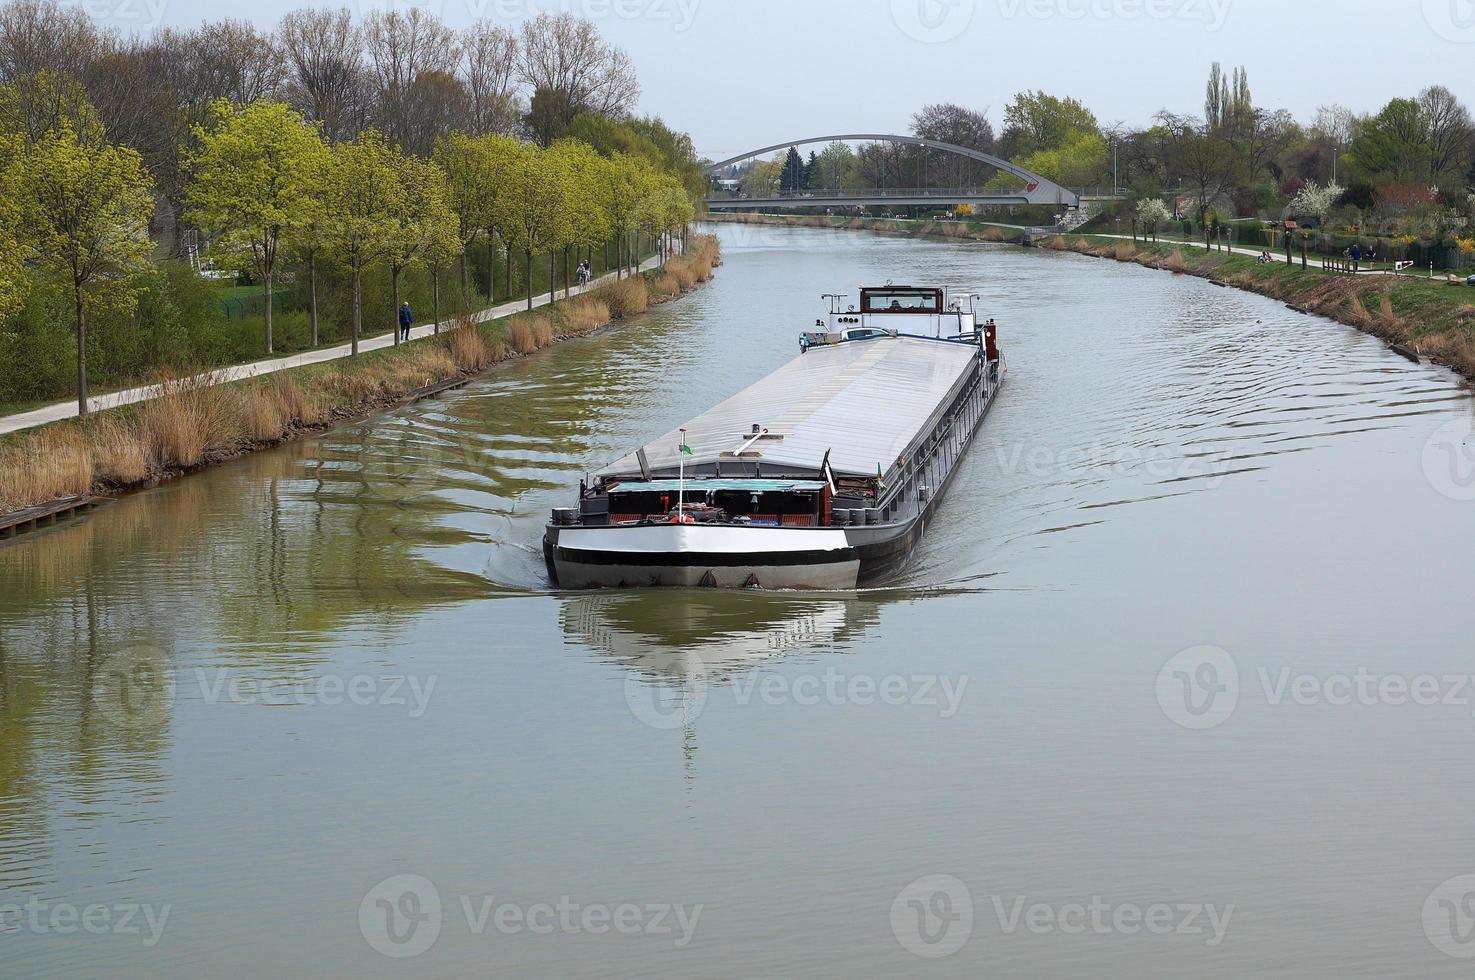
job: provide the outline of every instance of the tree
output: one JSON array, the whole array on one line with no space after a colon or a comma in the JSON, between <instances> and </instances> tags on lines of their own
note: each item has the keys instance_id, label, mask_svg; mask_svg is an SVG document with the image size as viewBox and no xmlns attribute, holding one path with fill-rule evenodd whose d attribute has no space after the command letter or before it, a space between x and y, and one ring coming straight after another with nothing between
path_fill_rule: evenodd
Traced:
<instances>
[{"instance_id":1,"label":"tree","mask_svg":"<svg viewBox=\"0 0 1475 980\"><path fill-rule=\"evenodd\" d=\"M357 131L363 119L362 99L363 79L363 35L352 19L351 10L302 9L287 14L278 26L278 38L287 66L287 91L293 105L308 118L320 122L325 138L334 141L345 139Z\"/></svg>"},{"instance_id":2,"label":"tree","mask_svg":"<svg viewBox=\"0 0 1475 980\"><path fill-rule=\"evenodd\" d=\"M810 186L829 189L839 189L847 185L856 156L847 144L837 141L831 143L818 155L814 171L810 176Z\"/></svg>"},{"instance_id":3,"label":"tree","mask_svg":"<svg viewBox=\"0 0 1475 980\"><path fill-rule=\"evenodd\" d=\"M536 146L521 146L508 182L509 194L506 200L506 212L510 218L511 242L524 252L526 262L528 310L533 306L533 285L532 262L534 254L550 252L568 238L569 207L571 177L559 156Z\"/></svg>"},{"instance_id":4,"label":"tree","mask_svg":"<svg viewBox=\"0 0 1475 980\"><path fill-rule=\"evenodd\" d=\"M283 242L311 224L322 189L325 148L315 128L283 102L258 102L238 107L222 100L216 107L218 121L212 130L196 130L197 148L187 160L191 179L186 191L188 219L215 235L224 253L248 264L259 274L263 290L265 352L273 353L273 280Z\"/></svg>"},{"instance_id":5,"label":"tree","mask_svg":"<svg viewBox=\"0 0 1475 980\"><path fill-rule=\"evenodd\" d=\"M1079 140L1082 136L1100 133L1096 118L1083 104L1072 98L1058 98L1039 91L1027 91L1018 94L1005 110L1005 126L1002 138L1006 158L1017 158L1043 151L1058 150Z\"/></svg>"},{"instance_id":6,"label":"tree","mask_svg":"<svg viewBox=\"0 0 1475 980\"><path fill-rule=\"evenodd\" d=\"M584 112L611 117L624 115L633 107L640 91L631 60L623 51L605 42L591 21L566 11L559 14L542 13L523 23L518 73L533 92L535 102L541 98L541 140L547 146L578 114Z\"/></svg>"},{"instance_id":7,"label":"tree","mask_svg":"<svg viewBox=\"0 0 1475 980\"><path fill-rule=\"evenodd\" d=\"M611 155L606 173L609 185L607 200L610 229L616 241L617 255L616 263L621 275L627 267L628 237L640 221L640 210L654 183L655 175L652 167L643 158L627 155L617 151Z\"/></svg>"},{"instance_id":8,"label":"tree","mask_svg":"<svg viewBox=\"0 0 1475 980\"><path fill-rule=\"evenodd\" d=\"M352 353L356 356L362 329L362 274L370 264L385 256L393 246L398 217L405 209L405 191L395 167L393 151L378 132L371 129L364 132L351 142L339 144L333 148L327 168L324 197L328 217L325 225L326 237L332 251L350 274L352 291Z\"/></svg>"},{"instance_id":9,"label":"tree","mask_svg":"<svg viewBox=\"0 0 1475 980\"><path fill-rule=\"evenodd\" d=\"M927 105L912 117L912 131L915 136L947 143L992 154L995 142L994 132L985 112L979 112L951 103ZM928 151L929 171L941 174L942 186L959 187L981 185L992 175L992 168L987 164L948 152Z\"/></svg>"},{"instance_id":10,"label":"tree","mask_svg":"<svg viewBox=\"0 0 1475 980\"><path fill-rule=\"evenodd\" d=\"M1159 226L1171 220L1172 215L1162 201L1155 197L1141 199L1137 202L1135 213L1137 220L1141 225L1145 234L1150 234L1156 242L1156 234Z\"/></svg>"},{"instance_id":11,"label":"tree","mask_svg":"<svg viewBox=\"0 0 1475 980\"><path fill-rule=\"evenodd\" d=\"M1322 186L1310 180L1294 197L1288 210L1289 215L1300 217L1314 217L1319 225L1324 227L1327 217L1343 195L1344 189L1334 183Z\"/></svg>"},{"instance_id":12,"label":"tree","mask_svg":"<svg viewBox=\"0 0 1475 980\"><path fill-rule=\"evenodd\" d=\"M82 6L64 5L54 0L13 0L0 8L0 82L11 82L23 77L48 72L79 77L102 50L103 40Z\"/></svg>"},{"instance_id":13,"label":"tree","mask_svg":"<svg viewBox=\"0 0 1475 980\"><path fill-rule=\"evenodd\" d=\"M34 242L37 263L66 282L71 292L77 348L77 391L79 414L88 414L86 361L88 305L98 287L107 284L109 302L131 307L136 298L129 286L130 279L145 263L153 246L147 230L153 210L152 183L138 153L131 149L85 142L66 124L46 135L32 148L20 195L20 209Z\"/></svg>"},{"instance_id":14,"label":"tree","mask_svg":"<svg viewBox=\"0 0 1475 980\"><path fill-rule=\"evenodd\" d=\"M401 206L391 213L392 226L386 255L391 277L392 307L397 314L400 304L400 277L407 268L427 262L433 256L438 263L446 254L454 254L461 241L459 220L449 201L450 196L445 173L433 163L395 149L391 151L391 164L402 190ZM399 344L399 330L394 332L395 344ZM438 309L435 321L438 332ZM438 295L438 264L436 290Z\"/></svg>"},{"instance_id":15,"label":"tree","mask_svg":"<svg viewBox=\"0 0 1475 980\"><path fill-rule=\"evenodd\" d=\"M416 111L411 92L422 75L429 72L452 77L460 55L454 32L433 15L426 13L418 7L411 7L406 14L394 9L372 12L366 20L365 34L370 70L376 89L376 121L391 143L409 147ZM429 145L421 148L428 153Z\"/></svg>"},{"instance_id":16,"label":"tree","mask_svg":"<svg viewBox=\"0 0 1475 980\"><path fill-rule=\"evenodd\" d=\"M1162 141L1162 151L1168 159L1168 173L1183 180L1196 196L1196 215L1201 220L1212 202L1231 185L1238 167L1235 155L1222 136L1217 134L1205 123L1192 117L1160 112L1155 130Z\"/></svg>"},{"instance_id":17,"label":"tree","mask_svg":"<svg viewBox=\"0 0 1475 980\"><path fill-rule=\"evenodd\" d=\"M780 176L779 187L781 193L792 193L802 190L804 185L804 164L795 147L790 146L784 160Z\"/></svg>"},{"instance_id":18,"label":"tree","mask_svg":"<svg viewBox=\"0 0 1475 980\"><path fill-rule=\"evenodd\" d=\"M464 293L468 286L466 255L484 230L496 226L496 217L483 190L488 180L485 169L486 160L481 142L464 133L453 132L436 143L433 160L446 176L449 203L459 217L461 286Z\"/></svg>"},{"instance_id":19,"label":"tree","mask_svg":"<svg viewBox=\"0 0 1475 980\"><path fill-rule=\"evenodd\" d=\"M1418 97L1418 103L1425 120L1428 134L1428 178L1432 185L1453 178L1459 181L1463 176L1461 169L1470 159L1472 148L1475 144L1475 129L1469 111L1447 87L1435 85L1424 89Z\"/></svg>"},{"instance_id":20,"label":"tree","mask_svg":"<svg viewBox=\"0 0 1475 980\"><path fill-rule=\"evenodd\" d=\"M18 136L0 134L0 321L13 315L19 307L26 289L27 278L22 258L21 225L22 216L21 195L25 187L24 159L22 142Z\"/></svg>"},{"instance_id":21,"label":"tree","mask_svg":"<svg viewBox=\"0 0 1475 980\"><path fill-rule=\"evenodd\" d=\"M477 136L492 133L510 134L518 118L518 106L515 86L518 61L518 37L509 29L481 19L461 33L459 40L462 51L462 73L470 101L469 123L471 135Z\"/></svg>"},{"instance_id":22,"label":"tree","mask_svg":"<svg viewBox=\"0 0 1475 980\"><path fill-rule=\"evenodd\" d=\"M590 248L607 240L611 230L611 200L610 181L607 173L610 163L587 144L574 140L562 140L550 148L549 152L569 177L569 219L563 229L566 233L562 241L565 296L569 291L569 250Z\"/></svg>"},{"instance_id":23,"label":"tree","mask_svg":"<svg viewBox=\"0 0 1475 980\"><path fill-rule=\"evenodd\" d=\"M1428 177L1431 137L1428 121L1418 102L1411 99L1393 99L1375 116L1360 126L1348 154L1361 173L1378 183L1404 183Z\"/></svg>"}]
</instances>

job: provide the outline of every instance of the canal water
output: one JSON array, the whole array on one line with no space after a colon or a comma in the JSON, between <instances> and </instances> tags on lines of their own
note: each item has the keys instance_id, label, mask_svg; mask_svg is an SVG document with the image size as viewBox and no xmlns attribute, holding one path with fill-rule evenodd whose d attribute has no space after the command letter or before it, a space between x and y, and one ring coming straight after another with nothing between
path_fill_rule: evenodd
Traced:
<instances>
[{"instance_id":1,"label":"canal water","mask_svg":"<svg viewBox=\"0 0 1475 980\"><path fill-rule=\"evenodd\" d=\"M1475 690L1470 608L1475 487L1465 446L1475 402L1450 373L1395 357L1371 336L1200 280L1069 254L815 230L721 227L726 262L710 285L625 326L521 360L457 392L126 498L83 520L0 547L0 974L7 976L953 976L1294 974L1464 976L1475 948ZM819 295L890 280L967 289L999 323L1009 380L908 571L880 589L844 594L550 591L538 546L543 521L589 471L754 381L797 353L796 337L824 308Z\"/></svg>"}]
</instances>

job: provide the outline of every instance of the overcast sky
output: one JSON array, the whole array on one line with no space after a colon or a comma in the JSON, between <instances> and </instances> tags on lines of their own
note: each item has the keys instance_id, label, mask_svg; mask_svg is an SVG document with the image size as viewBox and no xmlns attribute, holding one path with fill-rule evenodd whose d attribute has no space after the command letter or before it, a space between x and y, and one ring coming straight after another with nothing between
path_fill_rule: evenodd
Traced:
<instances>
[{"instance_id":1,"label":"overcast sky","mask_svg":"<svg viewBox=\"0 0 1475 980\"><path fill-rule=\"evenodd\" d=\"M1103 123L1143 124L1161 107L1201 114L1205 79L1211 62L1246 66L1256 103L1309 119L1319 105L1337 102L1359 111L1374 111L1394 95L1411 95L1426 84L1445 83L1468 104L1475 104L1475 0L791 0L399 0L398 7L423 6L457 27L483 16L513 24L541 10L567 9L590 17L636 60L643 91L639 108L691 133L699 152L716 160L771 143L839 132L907 132L911 113L928 102L951 101L988 112L998 129L1004 105L1020 89L1035 88L1082 99ZM245 17L270 26L288 9L344 3L270 0L76 0L85 8L127 30L142 22L189 26L226 16ZM350 0L350 8L365 13L396 0Z\"/></svg>"}]
</instances>

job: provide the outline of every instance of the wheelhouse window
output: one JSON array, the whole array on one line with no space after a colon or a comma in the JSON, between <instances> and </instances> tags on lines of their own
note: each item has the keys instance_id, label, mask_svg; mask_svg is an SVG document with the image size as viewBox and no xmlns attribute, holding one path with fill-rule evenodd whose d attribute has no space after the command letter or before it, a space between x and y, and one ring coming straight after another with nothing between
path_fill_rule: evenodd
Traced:
<instances>
[{"instance_id":1,"label":"wheelhouse window","mask_svg":"<svg viewBox=\"0 0 1475 980\"><path fill-rule=\"evenodd\" d=\"M862 311L868 313L942 313L943 296L941 290L903 287L862 290Z\"/></svg>"}]
</instances>

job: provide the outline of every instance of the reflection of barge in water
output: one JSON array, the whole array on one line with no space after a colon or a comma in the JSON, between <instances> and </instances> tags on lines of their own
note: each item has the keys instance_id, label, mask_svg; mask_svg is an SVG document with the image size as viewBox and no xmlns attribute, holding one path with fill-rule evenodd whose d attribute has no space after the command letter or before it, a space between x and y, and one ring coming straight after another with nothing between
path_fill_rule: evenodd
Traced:
<instances>
[{"instance_id":1,"label":"reflection of barge in water","mask_svg":"<svg viewBox=\"0 0 1475 980\"><path fill-rule=\"evenodd\" d=\"M592 486L581 485L578 508L556 508L545 533L544 550L552 577L561 587L694 586L789 588L849 588L895 572L909 555L1002 383L1005 371L991 320L984 324L959 300L948 303L941 289L889 286L862 289L860 308L841 308L840 297L832 296L830 317L801 338L802 354L762 380L673 431L599 471Z\"/></svg>"}]
</instances>

